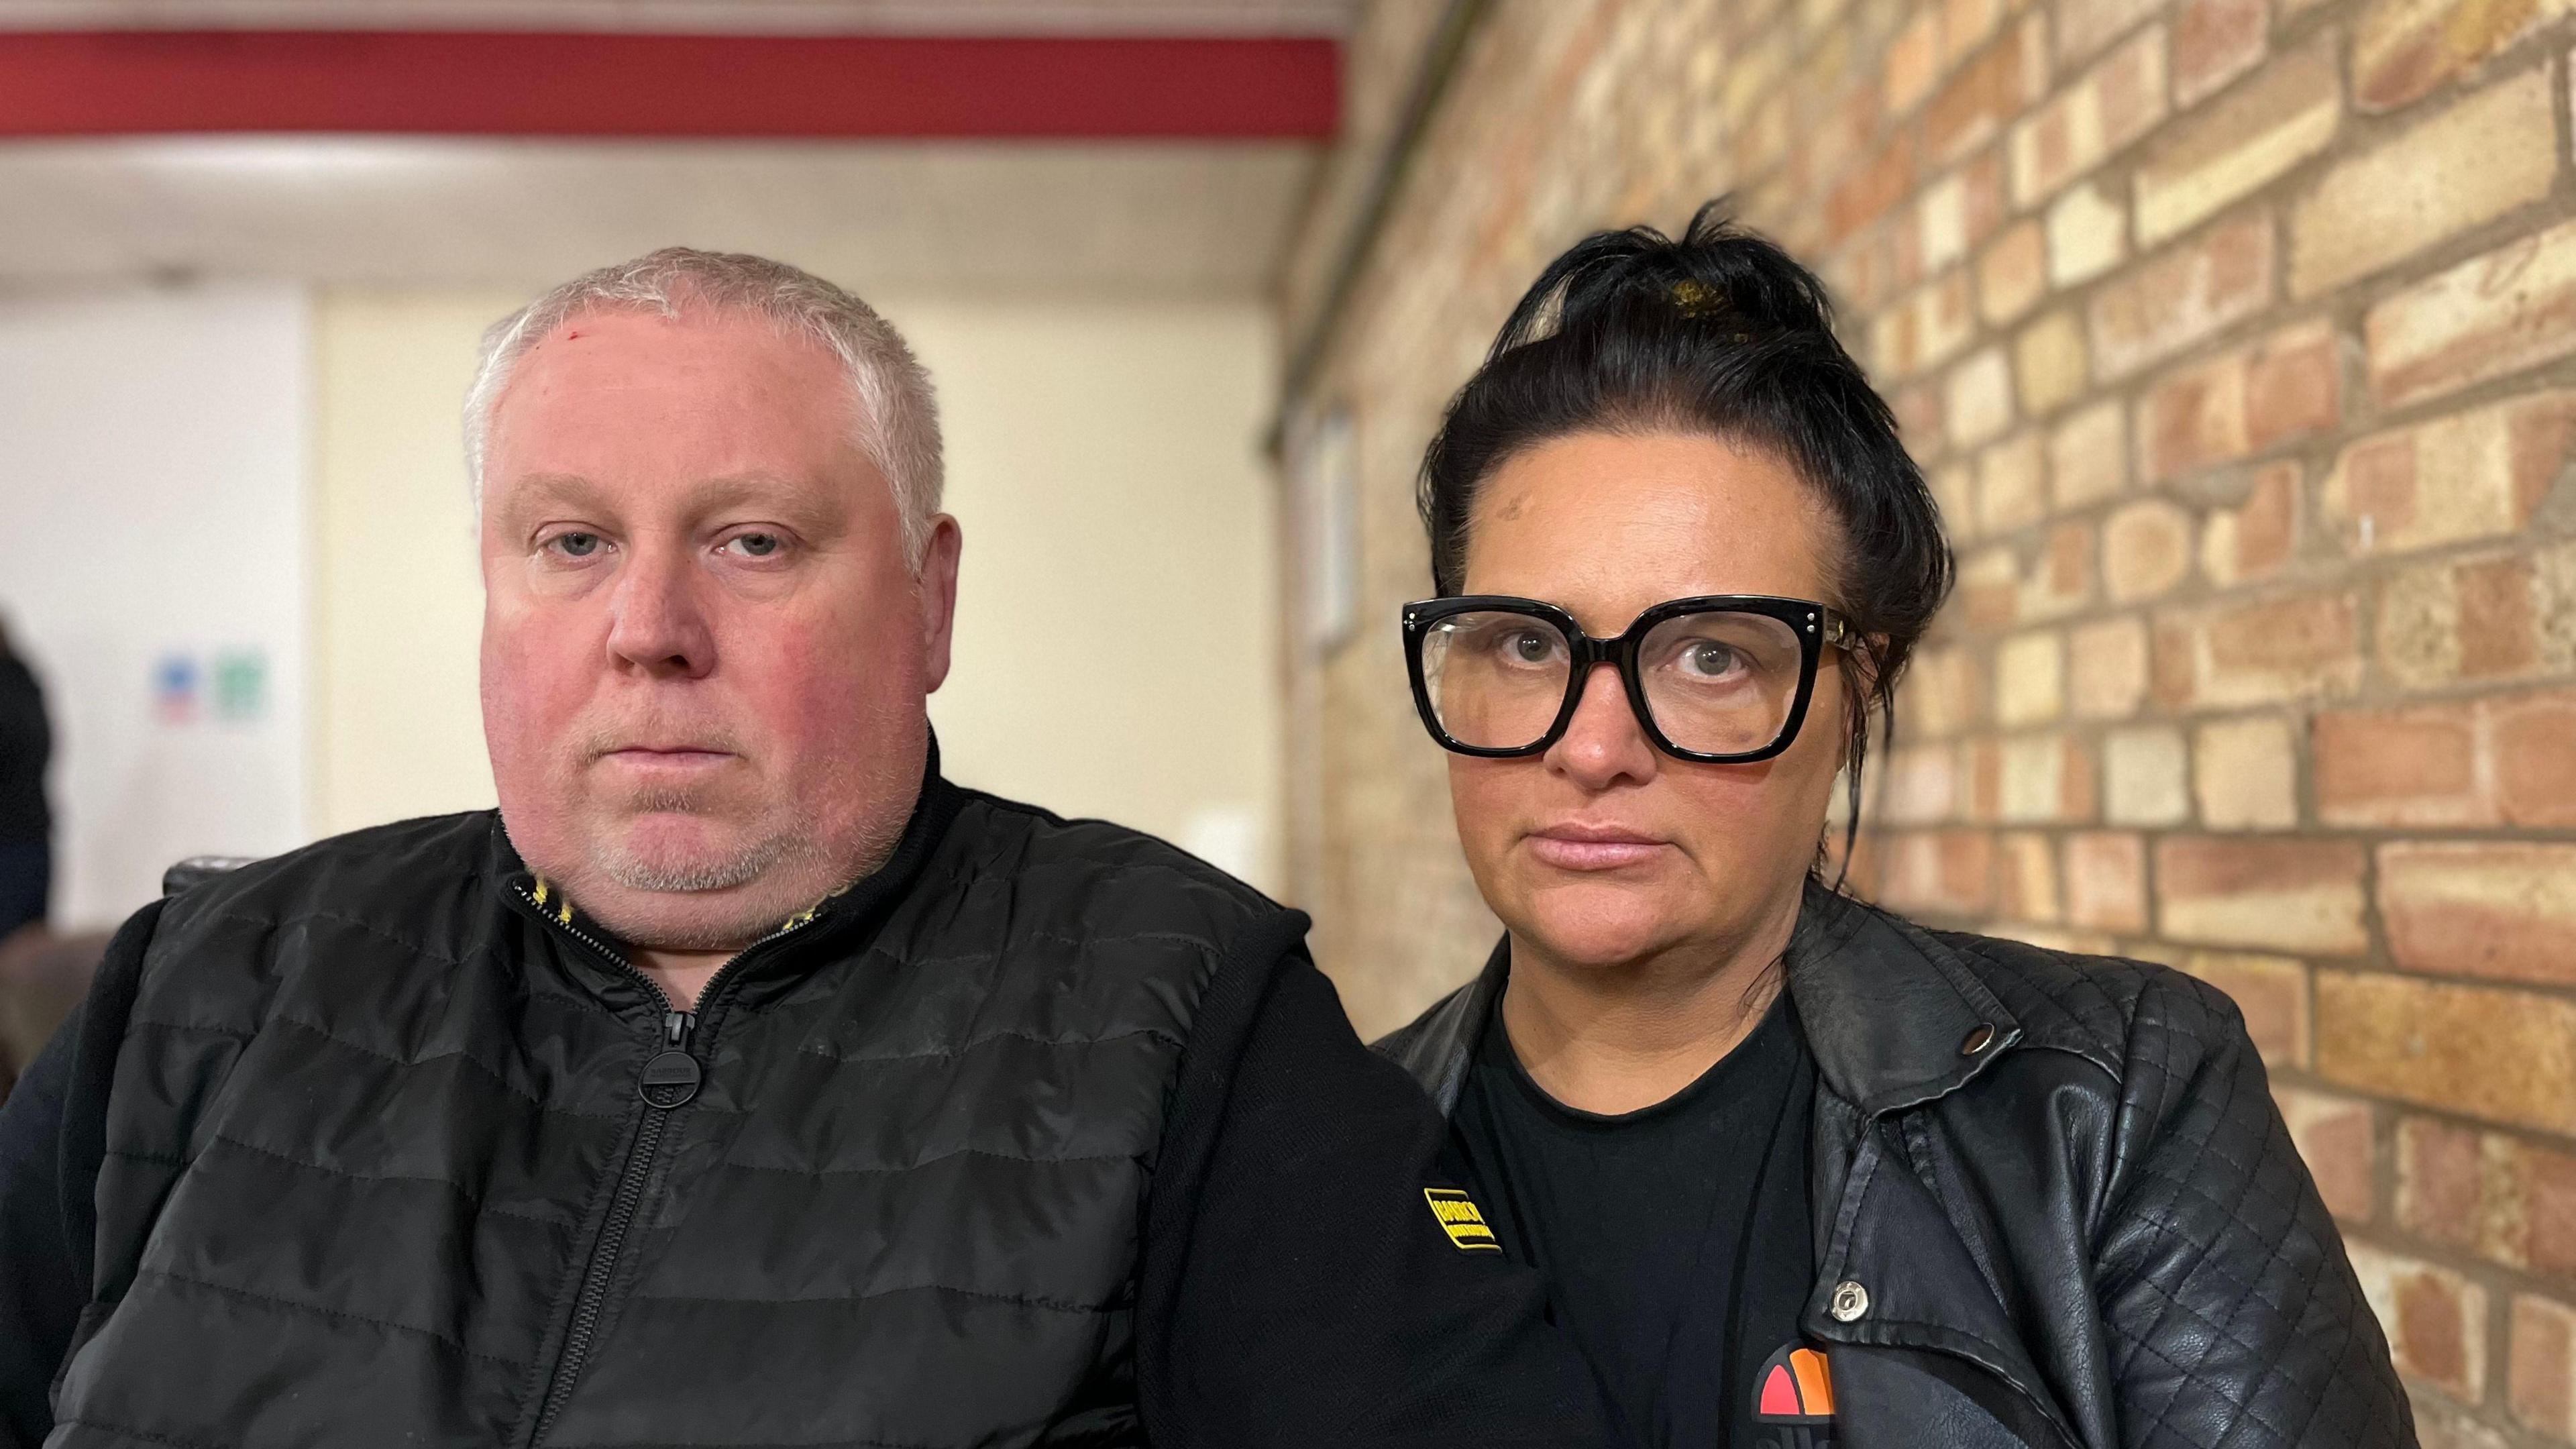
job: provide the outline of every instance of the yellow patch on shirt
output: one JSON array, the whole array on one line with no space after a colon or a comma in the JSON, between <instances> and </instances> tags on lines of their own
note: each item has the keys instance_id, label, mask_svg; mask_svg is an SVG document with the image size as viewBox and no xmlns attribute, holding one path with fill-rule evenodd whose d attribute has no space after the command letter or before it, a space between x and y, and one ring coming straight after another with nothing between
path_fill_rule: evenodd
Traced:
<instances>
[{"instance_id":1,"label":"yellow patch on shirt","mask_svg":"<svg viewBox=\"0 0 2576 1449\"><path fill-rule=\"evenodd\" d=\"M1464 1251L1501 1251L1501 1245L1478 1208L1461 1189L1425 1188L1424 1196L1436 1220L1455 1246Z\"/></svg>"}]
</instances>

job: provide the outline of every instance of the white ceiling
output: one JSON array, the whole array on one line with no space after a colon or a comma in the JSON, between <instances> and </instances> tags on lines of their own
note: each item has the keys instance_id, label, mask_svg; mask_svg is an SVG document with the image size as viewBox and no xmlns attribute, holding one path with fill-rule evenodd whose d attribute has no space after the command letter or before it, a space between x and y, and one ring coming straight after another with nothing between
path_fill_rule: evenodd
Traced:
<instances>
[{"instance_id":1,"label":"white ceiling","mask_svg":"<svg viewBox=\"0 0 2576 1449\"><path fill-rule=\"evenodd\" d=\"M0 29L215 28L312 29L365 28L397 29L714 31L732 33L833 33L1265 35L1343 36L1351 31L1364 0L0 0Z\"/></svg>"},{"instance_id":2,"label":"white ceiling","mask_svg":"<svg viewBox=\"0 0 2576 1449\"><path fill-rule=\"evenodd\" d=\"M600 142L246 136L0 141L0 286L24 288L191 276L263 276L328 282L531 286L673 242L762 252L877 291L1253 296L1270 287L1317 164L1318 147L1278 142ZM0 0L0 30L151 28L417 28L813 33L1344 35L1363 0Z\"/></svg>"},{"instance_id":3,"label":"white ceiling","mask_svg":"<svg viewBox=\"0 0 2576 1449\"><path fill-rule=\"evenodd\" d=\"M1252 296L1270 286L1316 163L1314 147L1285 143L669 143L234 137L22 142L0 148L0 284L21 288L196 276L277 276L321 282L536 286L669 243L754 252L794 262L864 291L1040 293L1136 296Z\"/></svg>"}]
</instances>

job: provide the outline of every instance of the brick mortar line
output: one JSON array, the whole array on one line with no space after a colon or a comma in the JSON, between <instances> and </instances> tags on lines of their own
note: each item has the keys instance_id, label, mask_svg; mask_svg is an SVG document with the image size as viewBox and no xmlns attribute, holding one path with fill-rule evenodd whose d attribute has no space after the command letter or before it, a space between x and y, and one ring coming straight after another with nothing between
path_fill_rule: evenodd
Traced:
<instances>
[{"instance_id":1,"label":"brick mortar line","mask_svg":"<svg viewBox=\"0 0 2576 1449\"><path fill-rule=\"evenodd\" d=\"M2102 938L2114 943L2113 957L2160 963L2152 948L2159 947L2183 955L2229 955L2268 957L2297 964L2312 978L2320 972L2395 978L2403 981L2533 997L2576 1004L2576 983L2555 983L2424 970L2402 966L2385 957L2331 955L2259 943L2194 941L2065 923L2018 921L1991 915L1969 918L1934 912L1911 912L1888 906L1895 913L1933 929L1994 935L1996 926L2025 925L2058 935ZM1864 900L1877 900L1870 892L1857 892ZM2576 1145L2576 1132L2562 1135ZM2523 1130L2546 1133L2548 1129L2527 1127Z\"/></svg>"},{"instance_id":2,"label":"brick mortar line","mask_svg":"<svg viewBox=\"0 0 2576 1449\"><path fill-rule=\"evenodd\" d=\"M2334 1221L2347 1240L2440 1268L2465 1278L2484 1290L2492 1306L2507 1311L2499 1317L2509 1317L2511 1299L2521 1295L2541 1298L2576 1308L2576 1282L2548 1279L2491 1259L2465 1254L2457 1246L2381 1220L2358 1221L2338 1216ZM2511 1335L2499 1330L2490 1335L2490 1347L2506 1343ZM2394 1175L2394 1165L2383 1160L2375 1169ZM2502 1368L2501 1356L2492 1357L2490 1367ZM2501 1321L2492 1326L2500 1330L2505 1326Z\"/></svg>"}]
</instances>

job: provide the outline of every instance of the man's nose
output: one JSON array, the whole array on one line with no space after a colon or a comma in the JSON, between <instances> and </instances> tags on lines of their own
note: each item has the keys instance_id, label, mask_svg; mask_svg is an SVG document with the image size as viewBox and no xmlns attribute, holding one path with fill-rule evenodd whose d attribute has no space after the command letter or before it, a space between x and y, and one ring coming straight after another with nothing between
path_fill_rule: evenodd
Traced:
<instances>
[{"instance_id":1,"label":"man's nose","mask_svg":"<svg viewBox=\"0 0 2576 1449\"><path fill-rule=\"evenodd\" d=\"M1653 778L1661 759L1632 708L1618 670L1606 661L1591 668L1565 733L1546 753L1549 764L1589 789L1605 789L1623 779L1638 783Z\"/></svg>"},{"instance_id":2,"label":"man's nose","mask_svg":"<svg viewBox=\"0 0 2576 1449\"><path fill-rule=\"evenodd\" d=\"M615 664L654 675L703 676L714 664L713 635L697 594L699 581L686 551L637 548L624 563L609 601L611 623L606 645Z\"/></svg>"}]
</instances>

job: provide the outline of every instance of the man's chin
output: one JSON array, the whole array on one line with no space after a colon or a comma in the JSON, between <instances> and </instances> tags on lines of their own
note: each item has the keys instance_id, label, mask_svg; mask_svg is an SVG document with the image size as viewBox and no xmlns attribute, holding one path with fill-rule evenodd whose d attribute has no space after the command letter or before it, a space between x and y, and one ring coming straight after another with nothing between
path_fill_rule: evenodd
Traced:
<instances>
[{"instance_id":1,"label":"man's chin","mask_svg":"<svg viewBox=\"0 0 2576 1449\"><path fill-rule=\"evenodd\" d=\"M775 863L775 855L737 853L696 856L667 854L650 857L617 856L601 863L600 874L617 886L631 892L685 896L704 896L733 891L758 881Z\"/></svg>"},{"instance_id":2,"label":"man's chin","mask_svg":"<svg viewBox=\"0 0 2576 1449\"><path fill-rule=\"evenodd\" d=\"M682 891L634 888L611 876L574 889L575 902L621 941L637 948L678 951L731 951L741 949L772 930L793 908L779 906L755 881L722 889Z\"/></svg>"},{"instance_id":3,"label":"man's chin","mask_svg":"<svg viewBox=\"0 0 2576 1449\"><path fill-rule=\"evenodd\" d=\"M599 834L591 851L593 871L632 891L689 894L723 892L756 881L792 853L793 841L786 832L756 832L744 823L701 814L667 811L627 818Z\"/></svg>"},{"instance_id":4,"label":"man's chin","mask_svg":"<svg viewBox=\"0 0 2576 1449\"><path fill-rule=\"evenodd\" d=\"M699 817L660 815L637 822L595 851L582 880L565 882L580 906L632 944L674 950L733 949L764 933L806 903L779 900L785 877L794 876L799 842L790 836L749 837L736 826Z\"/></svg>"}]
</instances>

